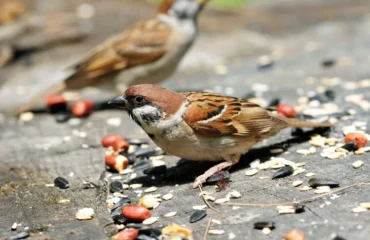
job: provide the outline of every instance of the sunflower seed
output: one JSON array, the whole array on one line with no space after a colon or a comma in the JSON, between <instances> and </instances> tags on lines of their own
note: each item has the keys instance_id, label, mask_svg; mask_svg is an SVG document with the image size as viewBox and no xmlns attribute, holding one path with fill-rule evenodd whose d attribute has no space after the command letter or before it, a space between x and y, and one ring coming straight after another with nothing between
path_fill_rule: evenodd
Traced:
<instances>
[{"instance_id":1,"label":"sunflower seed","mask_svg":"<svg viewBox=\"0 0 370 240\"><path fill-rule=\"evenodd\" d=\"M136 158L147 158L152 156L156 156L163 155L165 154L163 150L158 148L153 149L147 148L141 148L139 149L133 153L133 156Z\"/></svg>"},{"instance_id":2,"label":"sunflower seed","mask_svg":"<svg viewBox=\"0 0 370 240\"><path fill-rule=\"evenodd\" d=\"M68 199L62 199L57 202L60 204L65 204L70 202L70 200Z\"/></svg>"},{"instance_id":3,"label":"sunflower seed","mask_svg":"<svg viewBox=\"0 0 370 240\"><path fill-rule=\"evenodd\" d=\"M132 166L132 169L137 171L140 170L146 169L151 167L151 163L149 161L145 160L141 161L140 161L136 163Z\"/></svg>"},{"instance_id":4,"label":"sunflower seed","mask_svg":"<svg viewBox=\"0 0 370 240\"><path fill-rule=\"evenodd\" d=\"M358 148L357 144L354 142L349 142L347 143L340 148L342 148L347 150L348 151L356 151Z\"/></svg>"},{"instance_id":5,"label":"sunflower seed","mask_svg":"<svg viewBox=\"0 0 370 240\"><path fill-rule=\"evenodd\" d=\"M304 186L299 190L302 191L308 191L312 189L313 188L308 186Z\"/></svg>"},{"instance_id":6,"label":"sunflower seed","mask_svg":"<svg viewBox=\"0 0 370 240\"><path fill-rule=\"evenodd\" d=\"M11 230L14 231L16 230L18 225L17 222L14 222L12 226L11 225Z\"/></svg>"},{"instance_id":7,"label":"sunflower seed","mask_svg":"<svg viewBox=\"0 0 370 240\"><path fill-rule=\"evenodd\" d=\"M292 167L290 166L286 166L276 171L273 175L272 179L278 178L282 178L293 174L294 171Z\"/></svg>"},{"instance_id":8,"label":"sunflower seed","mask_svg":"<svg viewBox=\"0 0 370 240\"><path fill-rule=\"evenodd\" d=\"M189 222L192 223L198 222L200 220L204 218L207 214L205 210L198 210L196 211L191 215L190 220Z\"/></svg>"},{"instance_id":9,"label":"sunflower seed","mask_svg":"<svg viewBox=\"0 0 370 240\"><path fill-rule=\"evenodd\" d=\"M55 118L56 122L61 123L68 121L72 116L70 113L66 113L64 112L62 113L58 113L56 116L55 114Z\"/></svg>"},{"instance_id":10,"label":"sunflower seed","mask_svg":"<svg viewBox=\"0 0 370 240\"><path fill-rule=\"evenodd\" d=\"M112 212L118 208L122 207L124 205L129 204L131 203L131 199L127 198L128 197L125 197L121 198L118 202L117 201L111 209L111 213Z\"/></svg>"},{"instance_id":11,"label":"sunflower seed","mask_svg":"<svg viewBox=\"0 0 370 240\"><path fill-rule=\"evenodd\" d=\"M337 187L341 184L340 183L334 180L321 178L311 178L308 182L309 185L314 188L321 186Z\"/></svg>"},{"instance_id":12,"label":"sunflower seed","mask_svg":"<svg viewBox=\"0 0 370 240\"><path fill-rule=\"evenodd\" d=\"M5 239L10 240L14 240L27 238L29 237L29 233L25 231L21 232L15 235L11 236Z\"/></svg>"},{"instance_id":13,"label":"sunflower seed","mask_svg":"<svg viewBox=\"0 0 370 240\"><path fill-rule=\"evenodd\" d=\"M115 181L111 183L110 182L109 188L111 193L120 192L122 193L123 191L123 187L121 182Z\"/></svg>"},{"instance_id":14,"label":"sunflower seed","mask_svg":"<svg viewBox=\"0 0 370 240\"><path fill-rule=\"evenodd\" d=\"M68 180L64 179L66 178L60 177L58 177L54 179L54 182L55 186L56 186L62 189L66 189L69 188L69 184Z\"/></svg>"},{"instance_id":15,"label":"sunflower seed","mask_svg":"<svg viewBox=\"0 0 370 240\"><path fill-rule=\"evenodd\" d=\"M124 217L121 212L123 210L119 211L119 215L117 211L117 214L112 215L112 218L115 224L125 224L127 222L127 218Z\"/></svg>"},{"instance_id":16,"label":"sunflower seed","mask_svg":"<svg viewBox=\"0 0 370 240\"><path fill-rule=\"evenodd\" d=\"M275 222L271 221L264 221L262 222L258 222L254 223L254 229L258 229L261 230L265 228L267 228L274 229L275 227Z\"/></svg>"},{"instance_id":17,"label":"sunflower seed","mask_svg":"<svg viewBox=\"0 0 370 240\"><path fill-rule=\"evenodd\" d=\"M352 165L354 169L355 168L356 169L361 167L364 163L363 161L359 160L355 161Z\"/></svg>"}]
</instances>

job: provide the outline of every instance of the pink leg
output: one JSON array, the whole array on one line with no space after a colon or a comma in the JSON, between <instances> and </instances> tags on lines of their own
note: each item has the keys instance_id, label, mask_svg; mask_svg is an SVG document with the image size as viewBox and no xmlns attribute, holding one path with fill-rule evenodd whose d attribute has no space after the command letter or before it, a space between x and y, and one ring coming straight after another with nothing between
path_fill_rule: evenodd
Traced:
<instances>
[{"instance_id":1,"label":"pink leg","mask_svg":"<svg viewBox=\"0 0 370 240\"><path fill-rule=\"evenodd\" d=\"M209 169L203 174L197 177L195 181L192 186L192 188L196 188L197 187L206 181L209 177L225 168L230 167L235 164L239 161L240 156L239 154L235 154L224 158L227 161L218 164L214 166Z\"/></svg>"}]
</instances>

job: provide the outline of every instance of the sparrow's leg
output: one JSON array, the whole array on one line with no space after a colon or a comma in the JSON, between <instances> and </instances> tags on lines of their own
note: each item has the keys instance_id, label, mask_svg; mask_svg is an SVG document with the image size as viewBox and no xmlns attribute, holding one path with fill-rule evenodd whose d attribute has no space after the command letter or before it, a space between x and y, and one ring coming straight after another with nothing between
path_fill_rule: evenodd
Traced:
<instances>
[{"instance_id":1,"label":"sparrow's leg","mask_svg":"<svg viewBox=\"0 0 370 240\"><path fill-rule=\"evenodd\" d=\"M197 177L195 181L192 186L192 188L196 188L197 187L201 184L205 182L208 178L217 172L218 172L228 167L230 167L234 165L239 162L240 156L240 154L234 154L232 155L226 156L223 158L227 161L218 164L214 166L209 169L203 174Z\"/></svg>"}]
</instances>

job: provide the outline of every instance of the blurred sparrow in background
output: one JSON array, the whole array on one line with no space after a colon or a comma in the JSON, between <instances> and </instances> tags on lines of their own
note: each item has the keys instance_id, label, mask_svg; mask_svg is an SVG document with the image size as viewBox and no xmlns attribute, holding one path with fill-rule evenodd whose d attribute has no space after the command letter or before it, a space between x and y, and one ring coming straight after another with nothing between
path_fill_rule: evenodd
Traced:
<instances>
[{"instance_id":1,"label":"blurred sparrow in background","mask_svg":"<svg viewBox=\"0 0 370 240\"><path fill-rule=\"evenodd\" d=\"M64 81L49 88L43 91L27 103L15 111L18 113L28 110L37 103L43 100L46 96L69 89L78 89L83 87L96 85L103 88L114 89L121 93L131 85L143 83L157 83L164 80L172 74L176 69L179 63L194 41L197 35L197 17L208 0L164 0L160 6L156 17L143 21L138 22L122 33L114 36L92 50L90 54L84 59L75 65L71 67L71 73Z\"/></svg>"},{"instance_id":2,"label":"blurred sparrow in background","mask_svg":"<svg viewBox=\"0 0 370 240\"><path fill-rule=\"evenodd\" d=\"M239 98L228 97L206 92L176 92L150 84L143 84L130 87L123 95L112 100L111 103L126 110L130 116L149 136L158 146L168 153L188 160L203 161L215 161L224 160L224 162L216 165L197 178L192 187L196 187L207 180L206 179L222 169L232 166L238 162L241 155L245 153L256 143L274 135L288 127L331 127L330 123L316 123L290 118L283 117L273 113L255 104Z\"/></svg>"}]
</instances>

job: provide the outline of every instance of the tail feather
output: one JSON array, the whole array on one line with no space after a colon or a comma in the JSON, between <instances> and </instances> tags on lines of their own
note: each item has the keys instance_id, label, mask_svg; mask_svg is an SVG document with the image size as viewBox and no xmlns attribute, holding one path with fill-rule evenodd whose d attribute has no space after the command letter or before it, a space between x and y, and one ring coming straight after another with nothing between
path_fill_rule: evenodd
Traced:
<instances>
[{"instance_id":1,"label":"tail feather","mask_svg":"<svg viewBox=\"0 0 370 240\"><path fill-rule=\"evenodd\" d=\"M288 118L282 117L286 123L287 123L289 127L298 127L302 128L306 127L311 128L328 128L333 126L332 124L328 123L311 122L298 119L294 118Z\"/></svg>"}]
</instances>

